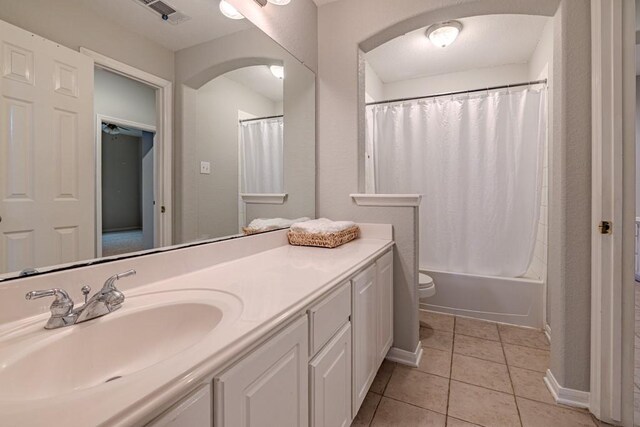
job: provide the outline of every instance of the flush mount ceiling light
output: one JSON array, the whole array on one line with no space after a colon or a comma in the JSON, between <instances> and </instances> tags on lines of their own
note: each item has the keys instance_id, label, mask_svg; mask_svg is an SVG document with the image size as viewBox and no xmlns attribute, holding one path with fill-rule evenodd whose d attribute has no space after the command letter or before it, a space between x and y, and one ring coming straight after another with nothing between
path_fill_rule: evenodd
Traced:
<instances>
[{"instance_id":1,"label":"flush mount ceiling light","mask_svg":"<svg viewBox=\"0 0 640 427\"><path fill-rule=\"evenodd\" d=\"M244 16L233 6L225 0L221 0L219 6L219 8L222 14L227 17L231 19L239 20L240 19L244 19Z\"/></svg>"},{"instance_id":2,"label":"flush mount ceiling light","mask_svg":"<svg viewBox=\"0 0 640 427\"><path fill-rule=\"evenodd\" d=\"M429 27L426 32L426 35L433 44L442 48L447 47L455 41L462 28L462 24L458 21L449 21L437 24L436 24Z\"/></svg>"},{"instance_id":3,"label":"flush mount ceiling light","mask_svg":"<svg viewBox=\"0 0 640 427\"><path fill-rule=\"evenodd\" d=\"M285 5L289 4L291 0L268 0L269 3L276 5Z\"/></svg>"},{"instance_id":4,"label":"flush mount ceiling light","mask_svg":"<svg viewBox=\"0 0 640 427\"><path fill-rule=\"evenodd\" d=\"M280 79L284 79L284 67L280 65L271 65L269 68L271 72L276 78Z\"/></svg>"}]
</instances>

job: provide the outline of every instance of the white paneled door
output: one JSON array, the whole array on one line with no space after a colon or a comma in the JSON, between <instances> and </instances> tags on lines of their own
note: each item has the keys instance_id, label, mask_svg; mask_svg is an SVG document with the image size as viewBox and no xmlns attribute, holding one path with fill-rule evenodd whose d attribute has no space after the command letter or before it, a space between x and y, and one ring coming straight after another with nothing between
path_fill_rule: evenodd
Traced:
<instances>
[{"instance_id":1,"label":"white paneled door","mask_svg":"<svg viewBox=\"0 0 640 427\"><path fill-rule=\"evenodd\" d=\"M94 222L95 218L95 177L93 133L93 60L79 53L4 22L0 21L0 215L0 273L18 271L28 267L39 267L92 258L95 250Z\"/></svg>"}]
</instances>

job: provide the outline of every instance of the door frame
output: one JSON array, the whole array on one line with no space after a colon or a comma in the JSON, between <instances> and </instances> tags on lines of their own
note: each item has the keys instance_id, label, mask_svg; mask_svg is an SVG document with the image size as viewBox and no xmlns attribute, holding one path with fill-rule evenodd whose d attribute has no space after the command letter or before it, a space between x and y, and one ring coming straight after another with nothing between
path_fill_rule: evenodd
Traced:
<instances>
[{"instance_id":1,"label":"door frame","mask_svg":"<svg viewBox=\"0 0 640 427\"><path fill-rule=\"evenodd\" d=\"M635 42L635 3L631 0L591 0L592 98L592 201L591 336L590 411L603 422L633 426L634 292L634 267L635 187L635 89L635 56L633 46ZM602 234L598 227L602 220L610 221L612 225L611 234Z\"/></svg>"},{"instance_id":2,"label":"door frame","mask_svg":"<svg viewBox=\"0 0 640 427\"><path fill-rule=\"evenodd\" d=\"M157 189L155 210L154 215L158 224L155 243L156 247L169 246L173 244L172 230L173 212L172 195L173 187L172 183L173 147L173 83L169 81L84 47L80 47L80 53L90 57L94 60L94 65L98 67L146 84L156 89L156 127L154 143L154 165L158 165L154 175L157 180L155 184Z\"/></svg>"},{"instance_id":3,"label":"door frame","mask_svg":"<svg viewBox=\"0 0 640 427\"><path fill-rule=\"evenodd\" d=\"M102 157L101 153L102 143L102 123L108 123L123 127L154 133L154 143L153 174L154 180L153 185L154 201L154 223L153 227L154 231L154 247L157 247L160 237L160 214L158 208L159 204L155 202L156 196L160 194L160 187L159 182L161 178L159 162L156 155L156 143L157 127L101 114L96 114L95 133L95 140L96 180L96 187L95 191L96 197L96 257L102 257L102 190L101 186L102 182Z\"/></svg>"}]
</instances>

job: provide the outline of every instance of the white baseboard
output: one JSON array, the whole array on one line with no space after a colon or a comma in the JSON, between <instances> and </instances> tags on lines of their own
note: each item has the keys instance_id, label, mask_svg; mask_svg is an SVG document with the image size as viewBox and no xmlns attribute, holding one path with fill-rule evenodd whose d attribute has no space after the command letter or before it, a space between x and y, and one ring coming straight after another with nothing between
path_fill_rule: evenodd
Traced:
<instances>
[{"instance_id":1,"label":"white baseboard","mask_svg":"<svg viewBox=\"0 0 640 427\"><path fill-rule=\"evenodd\" d=\"M548 369L544 378L544 382L557 403L580 408L589 408L590 397L589 392L582 391L561 387L549 369Z\"/></svg>"},{"instance_id":2,"label":"white baseboard","mask_svg":"<svg viewBox=\"0 0 640 427\"><path fill-rule=\"evenodd\" d=\"M386 359L395 362L406 365L412 367L418 367L423 353L421 342L419 340L416 349L412 352L393 347L389 351L386 356Z\"/></svg>"},{"instance_id":3,"label":"white baseboard","mask_svg":"<svg viewBox=\"0 0 640 427\"><path fill-rule=\"evenodd\" d=\"M544 328L544 332L546 336L550 343L551 341L551 326L546 323L545 322Z\"/></svg>"}]
</instances>

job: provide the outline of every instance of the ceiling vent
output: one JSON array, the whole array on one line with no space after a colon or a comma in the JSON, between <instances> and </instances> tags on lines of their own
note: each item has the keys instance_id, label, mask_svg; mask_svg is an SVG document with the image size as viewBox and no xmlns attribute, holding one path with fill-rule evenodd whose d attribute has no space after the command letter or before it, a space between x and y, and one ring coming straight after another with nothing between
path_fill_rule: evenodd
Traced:
<instances>
[{"instance_id":1,"label":"ceiling vent","mask_svg":"<svg viewBox=\"0 0 640 427\"><path fill-rule=\"evenodd\" d=\"M171 23L175 25L186 21L192 18L176 10L171 6L165 2L161 0L134 0L134 1L159 17L163 20Z\"/></svg>"}]
</instances>

